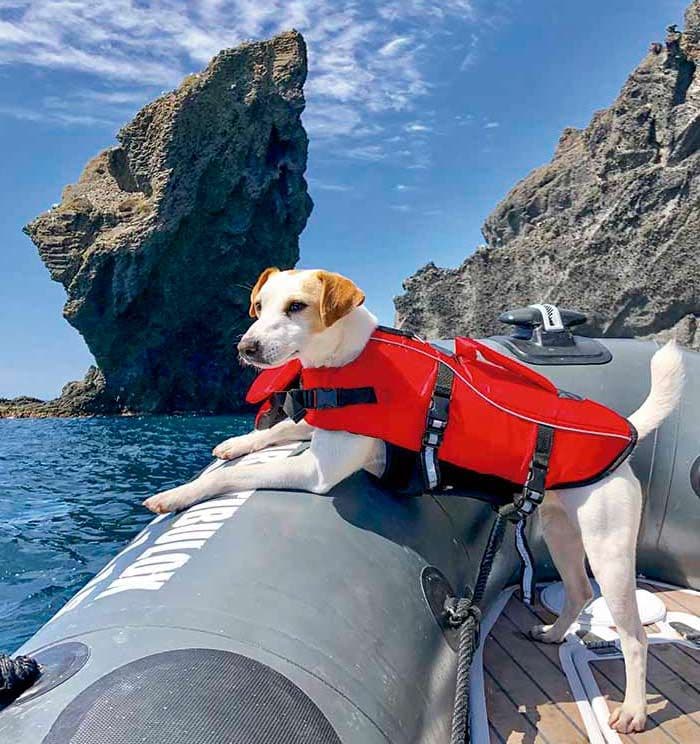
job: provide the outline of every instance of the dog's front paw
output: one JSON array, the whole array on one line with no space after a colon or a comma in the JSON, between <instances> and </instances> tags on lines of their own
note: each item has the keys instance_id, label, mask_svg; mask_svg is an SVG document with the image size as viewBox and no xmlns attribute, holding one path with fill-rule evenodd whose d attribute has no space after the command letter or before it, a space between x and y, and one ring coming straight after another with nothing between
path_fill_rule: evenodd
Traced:
<instances>
[{"instance_id":1,"label":"dog's front paw","mask_svg":"<svg viewBox=\"0 0 700 744\"><path fill-rule=\"evenodd\" d=\"M212 452L213 456L219 459L226 460L230 460L235 459L251 452L250 440L247 435L243 435L225 440L215 447Z\"/></svg>"},{"instance_id":2,"label":"dog's front paw","mask_svg":"<svg viewBox=\"0 0 700 744\"><path fill-rule=\"evenodd\" d=\"M174 510L171 501L166 494L169 492L163 492L150 497L142 502L143 507L144 506L152 512L156 514L163 514L168 513Z\"/></svg>"},{"instance_id":3,"label":"dog's front paw","mask_svg":"<svg viewBox=\"0 0 700 744\"><path fill-rule=\"evenodd\" d=\"M190 483L176 488L161 492L143 501L143 506L156 514L164 514L180 510L188 506L196 501L189 487Z\"/></svg>"},{"instance_id":4,"label":"dog's front paw","mask_svg":"<svg viewBox=\"0 0 700 744\"><path fill-rule=\"evenodd\" d=\"M563 639L554 629L554 625L534 625L529 632L530 637L537 642L553 644L561 643Z\"/></svg>"},{"instance_id":5,"label":"dog's front paw","mask_svg":"<svg viewBox=\"0 0 700 744\"><path fill-rule=\"evenodd\" d=\"M619 733L624 734L638 733L644 731L646 720L646 709L644 705L634 706L628 706L623 703L623 705L614 710L609 719L608 723L611 728Z\"/></svg>"}]
</instances>

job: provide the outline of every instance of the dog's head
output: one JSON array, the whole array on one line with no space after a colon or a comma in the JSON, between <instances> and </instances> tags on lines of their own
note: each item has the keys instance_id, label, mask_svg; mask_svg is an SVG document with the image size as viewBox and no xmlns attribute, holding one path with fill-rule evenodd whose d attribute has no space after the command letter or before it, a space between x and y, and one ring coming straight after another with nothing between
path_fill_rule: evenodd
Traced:
<instances>
[{"instance_id":1,"label":"dog's head","mask_svg":"<svg viewBox=\"0 0 700 744\"><path fill-rule=\"evenodd\" d=\"M242 362L259 367L277 367L293 358L304 357L310 349L323 344L324 339L339 321L364 302L364 294L351 280L339 274L320 270L296 270L280 271L275 268L269 268L262 272L251 293L250 316L256 319L239 343L238 348Z\"/></svg>"}]
</instances>

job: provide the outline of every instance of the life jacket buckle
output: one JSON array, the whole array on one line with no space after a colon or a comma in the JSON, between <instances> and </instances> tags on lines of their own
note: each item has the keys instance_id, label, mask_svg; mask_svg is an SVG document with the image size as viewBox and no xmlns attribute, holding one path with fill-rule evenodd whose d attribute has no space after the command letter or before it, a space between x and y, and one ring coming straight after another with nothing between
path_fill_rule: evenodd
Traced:
<instances>
[{"instance_id":1,"label":"life jacket buckle","mask_svg":"<svg viewBox=\"0 0 700 744\"><path fill-rule=\"evenodd\" d=\"M445 396L435 393L431 400L430 407L428 412L427 423L430 428L443 429L447 426L450 401L449 396Z\"/></svg>"},{"instance_id":2,"label":"life jacket buckle","mask_svg":"<svg viewBox=\"0 0 700 744\"><path fill-rule=\"evenodd\" d=\"M524 518L528 517L534 512L537 507L539 502L535 502L531 497L531 493L527 495L522 495L517 499L516 503L519 515Z\"/></svg>"},{"instance_id":3,"label":"life jacket buckle","mask_svg":"<svg viewBox=\"0 0 700 744\"><path fill-rule=\"evenodd\" d=\"M544 494L547 471L547 467L539 464L534 460L530 468L525 486L526 493L531 493L540 494L540 501Z\"/></svg>"},{"instance_id":4,"label":"life jacket buckle","mask_svg":"<svg viewBox=\"0 0 700 744\"><path fill-rule=\"evenodd\" d=\"M544 498L547 467L538 462L536 456L532 462L529 471L522 493L517 496L515 500L515 504L521 516L526 517L533 513L537 507L541 504Z\"/></svg>"}]
</instances>

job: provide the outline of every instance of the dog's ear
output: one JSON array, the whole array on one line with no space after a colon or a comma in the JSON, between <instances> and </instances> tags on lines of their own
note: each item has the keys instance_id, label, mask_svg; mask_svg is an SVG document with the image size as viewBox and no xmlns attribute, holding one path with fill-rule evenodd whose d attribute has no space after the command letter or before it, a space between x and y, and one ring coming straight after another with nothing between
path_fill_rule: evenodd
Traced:
<instances>
[{"instance_id":1,"label":"dog's ear","mask_svg":"<svg viewBox=\"0 0 700 744\"><path fill-rule=\"evenodd\" d=\"M321 282L320 309L321 321L325 327L329 327L356 307L362 304L365 299L365 295L350 279L335 273L323 271L318 271L318 277Z\"/></svg>"},{"instance_id":2,"label":"dog's ear","mask_svg":"<svg viewBox=\"0 0 700 744\"><path fill-rule=\"evenodd\" d=\"M268 267L259 276L251 292L249 313L250 317L255 318L257 317L257 313L255 306L258 294L263 286L272 274L280 272L277 267Z\"/></svg>"}]
</instances>

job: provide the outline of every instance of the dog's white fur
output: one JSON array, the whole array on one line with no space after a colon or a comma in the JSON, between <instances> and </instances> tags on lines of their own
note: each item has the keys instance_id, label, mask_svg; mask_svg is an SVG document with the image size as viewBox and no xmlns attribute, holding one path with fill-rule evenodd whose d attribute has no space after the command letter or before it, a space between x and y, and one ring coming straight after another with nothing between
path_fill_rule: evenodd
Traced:
<instances>
[{"instance_id":1,"label":"dog's white fur","mask_svg":"<svg viewBox=\"0 0 700 744\"><path fill-rule=\"evenodd\" d=\"M593 594L585 567L586 555L616 623L625 662L627 684L623 704L611 715L609 724L621 734L643 730L646 718L646 637L637 612L635 596L635 558L642 503L641 487L627 460L612 473L593 485L547 492L539 513L546 543L567 590L563 612L552 626L534 626L532 635L542 642L559 643ZM302 271L274 272L262 276L253 293L251 311L258 317L242 340L239 349L257 341L258 357L253 363L260 367L275 367L296 356L306 367L341 366L358 357L378 323L375 317L361 305L364 296L358 291L350 296L351 306L341 308L344 314L327 325L323 323L328 303L338 302L340 294L348 301L348 285L333 283L350 281L326 272ZM300 456L257 465L218 469L178 488L163 492L143 502L150 510L160 513L180 510L202 500L231 491L261 488L298 489L324 494L347 477L362 469L378 474L383 469L384 445L379 440L342 432L315 430L304 422L284 421L269 429L226 440L214 449L215 456L229 460L274 444L311 439L311 447ZM642 438L658 427L679 402L683 383L683 356L674 341L657 351L651 362L652 383L648 398L629 418ZM290 301L301 299L307 307L294 313L288 311Z\"/></svg>"}]
</instances>

